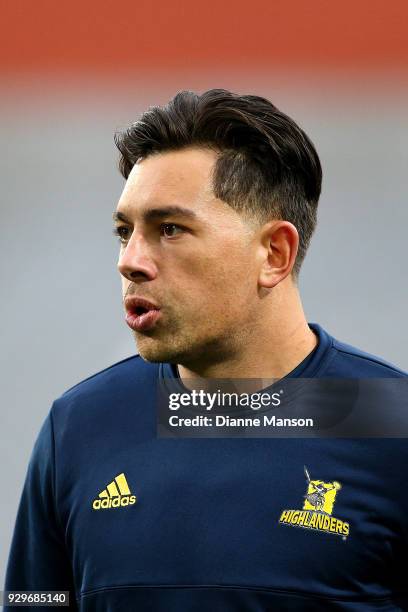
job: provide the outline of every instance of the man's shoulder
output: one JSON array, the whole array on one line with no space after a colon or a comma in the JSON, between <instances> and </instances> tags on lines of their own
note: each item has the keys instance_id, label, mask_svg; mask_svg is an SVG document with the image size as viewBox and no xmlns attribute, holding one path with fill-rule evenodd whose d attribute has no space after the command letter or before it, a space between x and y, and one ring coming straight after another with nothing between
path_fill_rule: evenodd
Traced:
<instances>
[{"instance_id":1,"label":"man's shoulder","mask_svg":"<svg viewBox=\"0 0 408 612\"><path fill-rule=\"evenodd\" d=\"M63 392L54 402L54 411L63 412L81 411L85 408L89 410L103 410L103 407L109 408L131 396L137 401L138 397L142 399L153 390L157 383L159 370L159 364L146 362L138 355L134 355L115 363L89 376Z\"/></svg>"},{"instance_id":2,"label":"man's shoulder","mask_svg":"<svg viewBox=\"0 0 408 612\"><path fill-rule=\"evenodd\" d=\"M70 466L84 460L88 447L93 447L96 454L106 442L120 441L123 431L130 430L134 432L135 439L151 434L154 430L155 416L153 411L158 384L160 364L145 362L138 354L111 365L81 381L67 390L54 400L50 412L50 428L61 469L70 470Z\"/></svg>"},{"instance_id":3,"label":"man's shoulder","mask_svg":"<svg viewBox=\"0 0 408 612\"><path fill-rule=\"evenodd\" d=\"M345 342L341 341L336 338L332 338L333 342L332 344L333 354L331 359L327 366L327 371L330 375L342 377L375 378L404 378L408 376L408 373L392 363L383 358L365 351Z\"/></svg>"}]
</instances>

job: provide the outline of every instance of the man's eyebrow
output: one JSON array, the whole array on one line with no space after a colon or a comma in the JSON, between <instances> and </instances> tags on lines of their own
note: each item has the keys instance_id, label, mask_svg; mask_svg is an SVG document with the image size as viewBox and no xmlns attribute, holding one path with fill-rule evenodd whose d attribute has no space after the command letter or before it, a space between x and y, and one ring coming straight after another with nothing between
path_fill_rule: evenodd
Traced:
<instances>
[{"instance_id":1,"label":"man's eyebrow","mask_svg":"<svg viewBox=\"0 0 408 612\"><path fill-rule=\"evenodd\" d=\"M130 223L130 221L123 213L116 211L114 211L112 215L113 221L115 222L122 221L126 223Z\"/></svg>"},{"instance_id":2,"label":"man's eyebrow","mask_svg":"<svg viewBox=\"0 0 408 612\"><path fill-rule=\"evenodd\" d=\"M195 212L190 209L174 205L160 208L152 208L145 210L142 214L143 222L149 222L159 220L171 216L185 217L191 219L196 219L198 218ZM130 220L122 213L114 210L113 215L113 221L121 221L130 224Z\"/></svg>"},{"instance_id":3,"label":"man's eyebrow","mask_svg":"<svg viewBox=\"0 0 408 612\"><path fill-rule=\"evenodd\" d=\"M172 216L186 217L192 219L197 219L197 214L190 209L174 205L160 208L152 208L145 211L142 215L144 222L159 220L167 217Z\"/></svg>"}]
</instances>

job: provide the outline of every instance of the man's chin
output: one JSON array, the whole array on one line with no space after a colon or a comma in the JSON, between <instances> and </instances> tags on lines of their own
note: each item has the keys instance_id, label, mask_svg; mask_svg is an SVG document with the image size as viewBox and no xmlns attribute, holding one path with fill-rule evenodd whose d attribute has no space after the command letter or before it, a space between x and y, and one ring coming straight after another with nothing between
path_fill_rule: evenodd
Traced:
<instances>
[{"instance_id":1,"label":"man's chin","mask_svg":"<svg viewBox=\"0 0 408 612\"><path fill-rule=\"evenodd\" d=\"M139 355L146 361L154 363L163 362L176 363L179 355L179 351L175 350L175 347L167 346L150 338L145 337L141 338L139 336L136 340Z\"/></svg>"}]
</instances>

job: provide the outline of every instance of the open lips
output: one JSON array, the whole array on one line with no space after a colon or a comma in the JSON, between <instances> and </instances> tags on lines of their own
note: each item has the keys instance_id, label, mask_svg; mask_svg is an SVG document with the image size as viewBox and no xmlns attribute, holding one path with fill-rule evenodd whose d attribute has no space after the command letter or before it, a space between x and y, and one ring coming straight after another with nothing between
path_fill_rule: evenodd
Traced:
<instances>
[{"instance_id":1,"label":"open lips","mask_svg":"<svg viewBox=\"0 0 408 612\"><path fill-rule=\"evenodd\" d=\"M130 328L135 331L144 332L152 329L161 315L160 308L153 303L146 299L133 296L125 298L126 317L126 321Z\"/></svg>"}]
</instances>

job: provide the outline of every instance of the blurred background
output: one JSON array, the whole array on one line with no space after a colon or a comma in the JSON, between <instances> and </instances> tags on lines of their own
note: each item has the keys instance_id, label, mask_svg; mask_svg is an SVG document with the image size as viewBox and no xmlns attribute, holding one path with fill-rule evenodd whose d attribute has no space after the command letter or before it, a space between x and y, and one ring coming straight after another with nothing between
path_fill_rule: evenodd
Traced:
<instances>
[{"instance_id":1,"label":"blurred background","mask_svg":"<svg viewBox=\"0 0 408 612\"><path fill-rule=\"evenodd\" d=\"M96 0L61 2L42 0L36 2L3 0L1 4L0 66L1 198L1 431L0 582L3 586L5 566L19 497L34 440L54 398L78 381L137 351L122 315L119 275L116 270L117 243L111 233L111 215L123 187L112 134L136 119L148 106L165 103L177 90L222 87L238 92L263 95L296 120L314 141L322 161L324 176L318 227L299 279L308 320L321 323L331 334L408 369L406 244L408 176L408 3L404 0L283 1L264 0L198 3Z\"/></svg>"}]
</instances>

